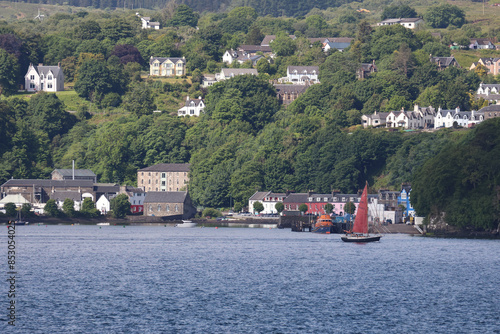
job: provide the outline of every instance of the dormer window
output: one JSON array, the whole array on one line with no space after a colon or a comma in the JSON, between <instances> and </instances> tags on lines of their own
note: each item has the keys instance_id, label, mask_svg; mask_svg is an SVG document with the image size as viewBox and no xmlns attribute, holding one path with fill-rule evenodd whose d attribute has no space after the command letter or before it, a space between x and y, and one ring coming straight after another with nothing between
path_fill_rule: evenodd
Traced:
<instances>
[{"instance_id":1,"label":"dormer window","mask_svg":"<svg viewBox=\"0 0 500 334\"><path fill-rule=\"evenodd\" d=\"M308 199L309 202L312 202L313 200L312 196L311 198L310 196Z\"/></svg>"},{"instance_id":2,"label":"dormer window","mask_svg":"<svg viewBox=\"0 0 500 334\"><path fill-rule=\"evenodd\" d=\"M52 75L48 75L48 80L52 80Z\"/></svg>"}]
</instances>

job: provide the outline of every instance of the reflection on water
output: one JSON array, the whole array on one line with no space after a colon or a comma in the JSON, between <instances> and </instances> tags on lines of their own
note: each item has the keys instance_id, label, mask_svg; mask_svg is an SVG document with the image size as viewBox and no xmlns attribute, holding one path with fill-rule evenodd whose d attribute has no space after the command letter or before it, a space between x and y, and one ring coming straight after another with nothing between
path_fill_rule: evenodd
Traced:
<instances>
[{"instance_id":1,"label":"reflection on water","mask_svg":"<svg viewBox=\"0 0 500 334\"><path fill-rule=\"evenodd\" d=\"M491 333L500 330L500 296L498 277L500 270L500 242L492 240L437 239L413 237L405 235L385 235L381 242L366 244L348 244L341 242L339 235L322 235L274 229L210 228L177 229L172 227L83 226L22 226L16 230L18 263L17 330L24 333L353 333ZM6 296L2 293L2 306L7 304ZM0 330L7 328L2 320ZM7 233L2 238L5 246Z\"/></svg>"}]
</instances>

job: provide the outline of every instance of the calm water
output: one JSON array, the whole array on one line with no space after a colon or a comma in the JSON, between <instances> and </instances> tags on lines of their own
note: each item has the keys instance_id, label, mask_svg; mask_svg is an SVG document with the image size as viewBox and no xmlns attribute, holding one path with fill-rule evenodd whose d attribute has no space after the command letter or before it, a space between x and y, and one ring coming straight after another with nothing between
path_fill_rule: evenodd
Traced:
<instances>
[{"instance_id":1,"label":"calm water","mask_svg":"<svg viewBox=\"0 0 500 334\"><path fill-rule=\"evenodd\" d=\"M343 244L338 235L319 235L272 229L201 228L185 229L169 227L63 226L17 226L17 260L16 331L7 325L7 284L3 284L0 299L0 332L43 333L500 333L500 242L487 240L432 239L397 235L386 235L379 244ZM7 234L5 226L1 237L2 283L7 277Z\"/></svg>"}]
</instances>

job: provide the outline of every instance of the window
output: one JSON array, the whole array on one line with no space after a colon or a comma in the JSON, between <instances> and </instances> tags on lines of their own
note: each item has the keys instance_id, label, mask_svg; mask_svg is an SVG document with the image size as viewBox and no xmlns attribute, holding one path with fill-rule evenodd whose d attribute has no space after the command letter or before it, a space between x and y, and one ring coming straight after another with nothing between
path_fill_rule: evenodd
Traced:
<instances>
[{"instance_id":1,"label":"window","mask_svg":"<svg viewBox=\"0 0 500 334\"><path fill-rule=\"evenodd\" d=\"M34 83L30 83L30 88L33 89L35 88L35 84Z\"/></svg>"},{"instance_id":2,"label":"window","mask_svg":"<svg viewBox=\"0 0 500 334\"><path fill-rule=\"evenodd\" d=\"M47 86L47 88L52 88L52 86L53 88L52 83L48 83Z\"/></svg>"},{"instance_id":3,"label":"window","mask_svg":"<svg viewBox=\"0 0 500 334\"><path fill-rule=\"evenodd\" d=\"M166 211L169 212L170 211L169 204L167 204L166 207Z\"/></svg>"},{"instance_id":4,"label":"window","mask_svg":"<svg viewBox=\"0 0 500 334\"><path fill-rule=\"evenodd\" d=\"M178 210L178 206L176 203L175 208L175 212L176 212L180 211Z\"/></svg>"},{"instance_id":5,"label":"window","mask_svg":"<svg viewBox=\"0 0 500 334\"><path fill-rule=\"evenodd\" d=\"M158 204L157 209L157 211L161 211L161 206L162 205Z\"/></svg>"},{"instance_id":6,"label":"window","mask_svg":"<svg viewBox=\"0 0 500 334\"><path fill-rule=\"evenodd\" d=\"M161 176L163 178L165 178L166 173L162 173Z\"/></svg>"},{"instance_id":7,"label":"window","mask_svg":"<svg viewBox=\"0 0 500 334\"><path fill-rule=\"evenodd\" d=\"M192 115L194 114L194 110L192 108L190 111L191 116Z\"/></svg>"},{"instance_id":8,"label":"window","mask_svg":"<svg viewBox=\"0 0 500 334\"><path fill-rule=\"evenodd\" d=\"M52 75L48 75L48 80L52 80Z\"/></svg>"},{"instance_id":9,"label":"window","mask_svg":"<svg viewBox=\"0 0 500 334\"><path fill-rule=\"evenodd\" d=\"M152 205L149 205L149 211L153 211L153 209Z\"/></svg>"},{"instance_id":10,"label":"window","mask_svg":"<svg viewBox=\"0 0 500 334\"><path fill-rule=\"evenodd\" d=\"M320 199L322 198L318 197L316 199L318 202L322 200Z\"/></svg>"},{"instance_id":11,"label":"window","mask_svg":"<svg viewBox=\"0 0 500 334\"><path fill-rule=\"evenodd\" d=\"M30 75L30 80L34 80L35 78L35 76L34 75Z\"/></svg>"},{"instance_id":12,"label":"window","mask_svg":"<svg viewBox=\"0 0 500 334\"><path fill-rule=\"evenodd\" d=\"M314 199L311 197L309 197L308 200L310 202Z\"/></svg>"}]
</instances>

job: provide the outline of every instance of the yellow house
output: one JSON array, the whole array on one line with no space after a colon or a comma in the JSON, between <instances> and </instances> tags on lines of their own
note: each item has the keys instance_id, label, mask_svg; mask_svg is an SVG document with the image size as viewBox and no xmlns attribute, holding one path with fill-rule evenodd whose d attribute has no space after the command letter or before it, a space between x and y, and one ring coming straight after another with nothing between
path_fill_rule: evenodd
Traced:
<instances>
[{"instance_id":1,"label":"yellow house","mask_svg":"<svg viewBox=\"0 0 500 334\"><path fill-rule=\"evenodd\" d=\"M150 62L150 76L159 76L170 77L181 76L186 74L186 60L184 57L180 58L166 57L168 58L160 57L152 57L151 55Z\"/></svg>"}]
</instances>

